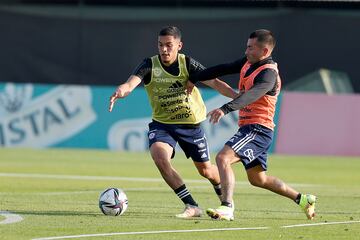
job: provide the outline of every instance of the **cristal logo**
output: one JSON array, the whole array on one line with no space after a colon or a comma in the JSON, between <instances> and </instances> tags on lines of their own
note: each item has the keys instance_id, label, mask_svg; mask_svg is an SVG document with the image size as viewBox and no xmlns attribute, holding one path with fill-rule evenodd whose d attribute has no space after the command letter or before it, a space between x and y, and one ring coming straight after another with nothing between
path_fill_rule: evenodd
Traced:
<instances>
[{"instance_id":1,"label":"cristal logo","mask_svg":"<svg viewBox=\"0 0 360 240\"><path fill-rule=\"evenodd\" d=\"M38 96L33 96L33 89L35 85L27 84L28 85L20 84L16 85L11 83L10 84L0 85L0 146L46 147L60 142L76 134L86 127L96 119L96 115L91 106L91 91L89 87L83 86L68 86L60 85L55 87L49 86L42 89L41 93L46 90L43 94L38 94Z\"/></svg>"},{"instance_id":2,"label":"cristal logo","mask_svg":"<svg viewBox=\"0 0 360 240\"><path fill-rule=\"evenodd\" d=\"M7 83L4 88L0 93L0 115L2 115L7 112L8 113L13 113L18 111L23 107L26 102L30 100L32 96L33 88L31 84L28 84L16 86L16 85L12 83Z\"/></svg>"}]
</instances>

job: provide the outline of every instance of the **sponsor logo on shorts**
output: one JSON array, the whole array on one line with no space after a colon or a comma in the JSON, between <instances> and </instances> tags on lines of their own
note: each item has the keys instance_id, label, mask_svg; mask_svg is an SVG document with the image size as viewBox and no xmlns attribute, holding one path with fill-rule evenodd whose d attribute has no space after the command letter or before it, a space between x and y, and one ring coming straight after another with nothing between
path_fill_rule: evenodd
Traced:
<instances>
[{"instance_id":1,"label":"sponsor logo on shorts","mask_svg":"<svg viewBox=\"0 0 360 240\"><path fill-rule=\"evenodd\" d=\"M195 139L194 140L195 144L197 142L205 139L205 137L201 137L203 138Z\"/></svg>"},{"instance_id":2,"label":"sponsor logo on shorts","mask_svg":"<svg viewBox=\"0 0 360 240\"><path fill-rule=\"evenodd\" d=\"M202 142L197 145L199 148L202 148L206 147L205 143Z\"/></svg>"}]
</instances>

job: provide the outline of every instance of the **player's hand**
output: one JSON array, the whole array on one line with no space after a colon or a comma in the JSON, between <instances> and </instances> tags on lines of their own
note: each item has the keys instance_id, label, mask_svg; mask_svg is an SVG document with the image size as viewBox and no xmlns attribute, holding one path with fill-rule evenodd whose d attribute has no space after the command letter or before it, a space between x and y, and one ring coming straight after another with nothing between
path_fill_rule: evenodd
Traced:
<instances>
[{"instance_id":1,"label":"player's hand","mask_svg":"<svg viewBox=\"0 0 360 240\"><path fill-rule=\"evenodd\" d=\"M109 111L110 112L111 112L117 99L120 98L124 98L125 96L125 95L122 90L120 86L111 96L110 98Z\"/></svg>"},{"instance_id":2,"label":"player's hand","mask_svg":"<svg viewBox=\"0 0 360 240\"><path fill-rule=\"evenodd\" d=\"M192 92L195 86L190 80L188 80L186 86L186 91L187 95L190 95Z\"/></svg>"},{"instance_id":3,"label":"player's hand","mask_svg":"<svg viewBox=\"0 0 360 240\"><path fill-rule=\"evenodd\" d=\"M217 124L220 120L225 114L224 113L221 109L217 109L210 111L207 115L207 117L210 117L209 122L213 124Z\"/></svg>"},{"instance_id":4,"label":"player's hand","mask_svg":"<svg viewBox=\"0 0 360 240\"><path fill-rule=\"evenodd\" d=\"M113 106L114 108L115 101L116 101L118 97L117 98L117 93L116 92L110 97L109 112L112 112Z\"/></svg>"}]
</instances>

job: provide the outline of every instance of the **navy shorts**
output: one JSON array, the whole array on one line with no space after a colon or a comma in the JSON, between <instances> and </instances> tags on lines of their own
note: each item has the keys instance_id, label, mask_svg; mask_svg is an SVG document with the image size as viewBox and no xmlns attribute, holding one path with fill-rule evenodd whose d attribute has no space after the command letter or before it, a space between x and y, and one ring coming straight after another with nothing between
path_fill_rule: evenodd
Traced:
<instances>
[{"instance_id":1,"label":"navy shorts","mask_svg":"<svg viewBox=\"0 0 360 240\"><path fill-rule=\"evenodd\" d=\"M267 170L267 153L271 145L273 137L273 131L270 129L258 124L251 124L240 127L237 133L229 140L225 144L231 147L237 154L240 158L245 168L248 169L258 165L261 165L264 170Z\"/></svg>"},{"instance_id":2,"label":"navy shorts","mask_svg":"<svg viewBox=\"0 0 360 240\"><path fill-rule=\"evenodd\" d=\"M210 160L208 145L204 132L201 127L196 125L170 124L165 124L154 121L149 124L148 140L149 138L149 148L153 143L157 142L161 142L168 143L173 149L173 153L172 158L174 157L176 144L179 143L179 145L184 152L187 158L191 157L193 161L200 162L205 162Z\"/></svg>"}]
</instances>

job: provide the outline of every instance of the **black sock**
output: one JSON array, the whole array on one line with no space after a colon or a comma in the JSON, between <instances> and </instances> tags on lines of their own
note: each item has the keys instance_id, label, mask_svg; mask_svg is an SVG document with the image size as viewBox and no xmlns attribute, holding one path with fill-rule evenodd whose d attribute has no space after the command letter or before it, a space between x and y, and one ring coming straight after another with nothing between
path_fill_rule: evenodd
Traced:
<instances>
[{"instance_id":1,"label":"black sock","mask_svg":"<svg viewBox=\"0 0 360 240\"><path fill-rule=\"evenodd\" d=\"M221 184L215 184L217 185L213 185L213 187L217 195L220 196L222 195L221 190Z\"/></svg>"},{"instance_id":2,"label":"black sock","mask_svg":"<svg viewBox=\"0 0 360 240\"><path fill-rule=\"evenodd\" d=\"M295 201L295 203L299 204L300 202L301 197L301 193L299 193L294 201Z\"/></svg>"},{"instance_id":3,"label":"black sock","mask_svg":"<svg viewBox=\"0 0 360 240\"><path fill-rule=\"evenodd\" d=\"M222 206L226 206L232 208L233 206L231 205L233 204L226 201L222 201L221 204Z\"/></svg>"},{"instance_id":4,"label":"black sock","mask_svg":"<svg viewBox=\"0 0 360 240\"><path fill-rule=\"evenodd\" d=\"M174 190L174 191L177 195L184 203L185 204L189 204L194 206L198 206L198 205L192 197L190 193L186 187L185 184Z\"/></svg>"}]
</instances>

